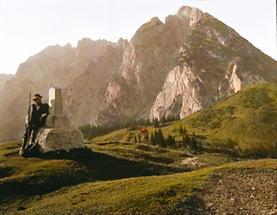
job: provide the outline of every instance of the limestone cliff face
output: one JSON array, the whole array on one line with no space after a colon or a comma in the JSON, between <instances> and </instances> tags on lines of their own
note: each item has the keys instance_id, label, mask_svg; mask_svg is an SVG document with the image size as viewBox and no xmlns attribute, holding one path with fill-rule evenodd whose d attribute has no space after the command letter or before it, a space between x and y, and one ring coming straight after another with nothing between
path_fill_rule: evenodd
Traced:
<instances>
[{"instance_id":1,"label":"limestone cliff face","mask_svg":"<svg viewBox=\"0 0 277 215\"><path fill-rule=\"evenodd\" d=\"M99 57L89 63L86 68L84 72L80 75L71 83L66 87L64 91L65 103L65 109L69 117L75 126L83 125L87 123L95 123L98 115L100 104L104 96L106 89L109 89L109 82L112 76L117 75L123 57L123 53L125 49L127 44L127 40L120 39L117 43L110 44L105 48L105 52ZM114 91L116 92L116 88L113 86Z\"/></svg>"},{"instance_id":2,"label":"limestone cliff face","mask_svg":"<svg viewBox=\"0 0 277 215\"><path fill-rule=\"evenodd\" d=\"M238 92L242 87L242 81L241 76L240 78L238 74L239 70L239 66L236 61L232 62L231 62L228 67L227 72L222 83L221 82L219 86L219 90L220 92L224 92L228 95L232 95L234 93ZM226 84L225 89L220 86L224 84L224 80L225 81L227 85Z\"/></svg>"},{"instance_id":3,"label":"limestone cliff face","mask_svg":"<svg viewBox=\"0 0 277 215\"><path fill-rule=\"evenodd\" d=\"M237 92L245 86L261 82L270 81L277 82L277 76L276 72L277 68L276 61L265 55L244 39L233 30L208 14L202 14L191 20L197 20L197 24L192 21L190 23L195 26L187 38L180 49L178 60L178 66L174 67L168 74L164 84L154 102L149 115L150 121L155 118L160 119L163 117L176 118L183 118L188 115L219 100L231 95Z\"/></svg>"},{"instance_id":4,"label":"limestone cliff face","mask_svg":"<svg viewBox=\"0 0 277 215\"><path fill-rule=\"evenodd\" d=\"M188 25L191 27L195 26L199 22L203 15L203 12L200 10L196 8L192 8L187 6L183 6L178 10L177 15L177 17L185 22L188 22Z\"/></svg>"},{"instance_id":5,"label":"limestone cliff face","mask_svg":"<svg viewBox=\"0 0 277 215\"><path fill-rule=\"evenodd\" d=\"M163 22L156 17L153 18L139 28L129 43L124 53L118 76L113 78L110 83L105 95L98 118L98 123L108 123L112 121L116 121L132 119L148 118L150 108L161 88L169 71L176 65L176 60L178 56L180 48L194 27L200 19L202 15L201 11L197 9L188 7L183 7L178 11L177 15L169 16ZM111 86L115 86L114 90Z\"/></svg>"},{"instance_id":6,"label":"limestone cliff face","mask_svg":"<svg viewBox=\"0 0 277 215\"><path fill-rule=\"evenodd\" d=\"M155 102L150 111L150 119L156 119L160 120L161 117L170 118L182 118L186 115L190 114L202 108L201 94L199 94L199 90L202 86L201 80L192 72L190 67L186 66L177 66L169 72L165 81L163 88L156 98Z\"/></svg>"},{"instance_id":7,"label":"limestone cliff face","mask_svg":"<svg viewBox=\"0 0 277 215\"><path fill-rule=\"evenodd\" d=\"M263 73L258 74L254 73L251 74L251 71L246 71L243 67L243 63L241 62L241 58L237 57L230 62L228 66L224 77L222 81L220 82L218 90L219 92L219 97L223 98L231 95L238 92L240 90L245 86L247 85L254 84L262 82L271 81L269 77L263 77Z\"/></svg>"}]
</instances>

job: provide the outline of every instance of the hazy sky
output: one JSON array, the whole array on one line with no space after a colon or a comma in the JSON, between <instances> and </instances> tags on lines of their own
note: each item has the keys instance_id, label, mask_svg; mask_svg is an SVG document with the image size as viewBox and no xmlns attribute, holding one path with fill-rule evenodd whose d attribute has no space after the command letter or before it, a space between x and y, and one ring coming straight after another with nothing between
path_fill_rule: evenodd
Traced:
<instances>
[{"instance_id":1,"label":"hazy sky","mask_svg":"<svg viewBox=\"0 0 277 215\"><path fill-rule=\"evenodd\" d=\"M99 39L104 38L113 41L117 41L120 37L130 39L140 25L151 19L151 17L158 16L162 21L168 14L175 14L180 7L184 5L195 6L216 17L233 28L257 47L267 54L277 59L276 42L276 21L275 0L163 0L0 0L0 73L15 73L19 64L23 62L30 56L35 54L45 47L49 45L59 44L63 45L69 42L75 46L78 40L84 37L89 37L93 39Z\"/></svg>"}]
</instances>

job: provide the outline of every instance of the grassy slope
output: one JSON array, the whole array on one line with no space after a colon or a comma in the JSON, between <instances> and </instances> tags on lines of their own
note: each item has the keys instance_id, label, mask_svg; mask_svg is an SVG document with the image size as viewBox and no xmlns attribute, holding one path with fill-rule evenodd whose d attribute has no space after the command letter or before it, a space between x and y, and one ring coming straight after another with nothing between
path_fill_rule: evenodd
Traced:
<instances>
[{"instance_id":1,"label":"grassy slope","mask_svg":"<svg viewBox=\"0 0 277 215\"><path fill-rule=\"evenodd\" d=\"M191 170L203 167L204 166L214 166L238 160L236 157L235 157L220 153L203 153L196 155L191 155L187 149L173 148L165 148L157 146L153 146L149 144L145 143L121 142L117 135L120 132L118 131L103 136L111 136L115 135L119 142L115 141L116 142L95 142L95 138L88 146L95 151L105 153L115 157L127 159L138 162L145 162L154 165L158 165L164 168L170 169ZM128 133L126 129L121 130L123 136L127 135ZM195 165L192 161L196 161Z\"/></svg>"},{"instance_id":2,"label":"grassy slope","mask_svg":"<svg viewBox=\"0 0 277 215\"><path fill-rule=\"evenodd\" d=\"M185 124L190 131L207 137L211 146L219 146L224 144L228 147L233 147L243 155L264 155L277 157L277 85L267 83L265 84L260 84L245 88L235 95L230 97L224 101L214 105L211 107L198 112L188 117L182 121L174 124L174 126L178 126L178 124Z\"/></svg>"},{"instance_id":3,"label":"grassy slope","mask_svg":"<svg viewBox=\"0 0 277 215\"><path fill-rule=\"evenodd\" d=\"M209 183L209 179L214 175L230 169L252 169L266 171L277 171L277 160L268 160L251 161L232 163L214 168L206 168L186 173L182 173L164 176L152 176L117 180L113 181L88 183L82 184L76 186L64 188L57 191L38 198L34 201L26 202L24 205L26 209L20 212L23 214L63 214L69 213L74 214L133 214L138 211L141 214L182 214L186 209L186 205L191 198L195 195L201 193L201 190L206 183Z\"/></svg>"},{"instance_id":4,"label":"grassy slope","mask_svg":"<svg viewBox=\"0 0 277 215\"><path fill-rule=\"evenodd\" d=\"M191 197L199 193L204 185L209 182L209 178L218 172L231 168L250 168L272 170L277 170L277 160L265 160L231 163L216 167L209 167L190 172L159 176L150 176L165 173L172 173L173 169L177 171L182 171L182 169L165 167L161 161L161 166L151 164L151 162L142 162L131 157L132 153L126 155L133 159L124 159L125 153L119 153L115 156L108 154L92 151L77 153L70 156L61 155L41 158L22 158L17 155L18 143L14 142L0 144L0 214L65 214L70 212L72 214L91 214L95 213L102 214L128 214L132 212L138 211L145 214L166 214L171 213L176 214L179 209L183 211ZM176 156L174 150L170 150L164 153L172 156ZM126 147L126 151L130 153L131 148ZM111 154L115 154L114 150Z\"/></svg>"},{"instance_id":5,"label":"grassy slope","mask_svg":"<svg viewBox=\"0 0 277 215\"><path fill-rule=\"evenodd\" d=\"M18 156L19 143L15 142L0 143L0 205L6 202L19 202L28 197L31 196L43 194L59 189L65 186L70 186L89 181L98 181L134 177L152 175L168 174L175 172L180 172L186 170L180 166L165 166L161 163L156 162L155 164L145 161L135 161L121 157L111 156L107 154L89 150L86 151L76 152L70 155L58 155L41 158L23 158Z\"/></svg>"},{"instance_id":6,"label":"grassy slope","mask_svg":"<svg viewBox=\"0 0 277 215\"><path fill-rule=\"evenodd\" d=\"M195 133L209 151L216 151L225 152L232 151L242 156L262 156L277 157L277 84L263 83L248 87L227 99L195 113L182 120L172 122L161 128L165 137L170 133L177 140L182 140L178 130L181 125L187 129L189 134ZM94 138L92 141L96 143L108 141L133 141L134 136L140 131L130 131L127 129L123 129L105 135ZM148 127L149 132L153 132L156 128Z\"/></svg>"},{"instance_id":7,"label":"grassy slope","mask_svg":"<svg viewBox=\"0 0 277 215\"><path fill-rule=\"evenodd\" d=\"M130 160L137 161L142 161L153 164L161 165L165 167L180 168L185 168L181 163L184 159L192 157L191 155L179 150L169 149L158 147L140 143L116 142L104 142L106 143L91 144L89 145L93 150L110 154L110 155L115 156L121 158L126 158Z\"/></svg>"}]
</instances>

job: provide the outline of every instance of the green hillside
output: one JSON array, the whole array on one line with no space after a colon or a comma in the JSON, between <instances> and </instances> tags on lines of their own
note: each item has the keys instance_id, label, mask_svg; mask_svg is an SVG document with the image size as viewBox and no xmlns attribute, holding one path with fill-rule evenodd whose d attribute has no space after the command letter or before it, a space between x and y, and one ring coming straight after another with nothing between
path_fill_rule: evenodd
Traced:
<instances>
[{"instance_id":1,"label":"green hillside","mask_svg":"<svg viewBox=\"0 0 277 215\"><path fill-rule=\"evenodd\" d=\"M212 148L213 147L228 146L232 148L242 155L267 156L277 157L277 85L274 84L264 83L245 88L236 94L223 101L216 104L208 108L198 112L177 123L173 124L173 126L177 126L179 124L183 124L192 132L194 132L207 138L207 145Z\"/></svg>"},{"instance_id":2,"label":"green hillside","mask_svg":"<svg viewBox=\"0 0 277 215\"><path fill-rule=\"evenodd\" d=\"M231 163L216 167L209 167L189 172L157 176L159 170L147 165L102 153L91 151L77 153L70 155L60 155L37 158L22 158L17 155L18 143L2 143L0 147L0 214L120 214L192 214L196 211L204 211L208 209L206 197L210 198L209 189L218 183L218 179L222 180L238 173L251 178L255 181L258 174L260 179L267 177L276 177L277 161L272 159ZM271 183L258 183L257 186L266 186L273 191ZM258 199L259 202L272 206L272 202ZM211 200L216 202L216 198Z\"/></svg>"},{"instance_id":3,"label":"green hillside","mask_svg":"<svg viewBox=\"0 0 277 215\"><path fill-rule=\"evenodd\" d=\"M123 159L124 155L112 156L103 152L90 151L68 155L50 155L46 157L34 158L22 158L17 155L18 144L14 142L0 144L0 214L119 214L192 214L196 211L206 210L206 196L210 198L209 187L216 185L219 176L224 180L224 175L228 176L234 174L244 174L248 177L252 177L255 172L262 179L266 177L276 177L277 161L272 159L231 163L215 167L208 167L189 172L156 176L162 169L151 165L127 159ZM272 189L270 182L267 189ZM269 206L273 203L266 201ZM166 167L162 172L166 174ZM251 174L246 174L249 170Z\"/></svg>"},{"instance_id":4,"label":"green hillside","mask_svg":"<svg viewBox=\"0 0 277 215\"><path fill-rule=\"evenodd\" d=\"M207 152L217 152L231 154L235 156L258 157L277 157L277 84L265 83L247 87L236 94L207 108L205 108L189 116L182 120L166 123L158 128L151 126L143 127L149 130L149 134L160 128L162 130L164 137L167 137L169 134L174 137L177 143L181 141L183 134L180 134L179 129L181 127L185 128L189 136L195 135L196 139ZM123 129L104 135L96 137L91 141L97 144L101 142L134 142L134 137L140 134L139 129L142 127L137 127L137 129ZM181 144L166 147L176 148L184 148ZM142 140L138 142L150 143L150 140Z\"/></svg>"},{"instance_id":5,"label":"green hillside","mask_svg":"<svg viewBox=\"0 0 277 215\"><path fill-rule=\"evenodd\" d=\"M252 162L234 163L216 168L211 168L185 173L163 176L155 176L116 180L107 182L89 183L83 184L69 188L66 188L42 197L36 202L32 202L26 205L28 209L22 214L54 214L59 213L64 214L68 213L83 214L150 214L193 214L197 211L205 210L205 205L202 209L196 206L202 199L198 199L205 187L213 183L212 179L215 175L224 173L229 171L246 171L247 169L253 171L263 171L268 174L276 177L277 164L276 160L261 160Z\"/></svg>"},{"instance_id":6,"label":"green hillside","mask_svg":"<svg viewBox=\"0 0 277 215\"><path fill-rule=\"evenodd\" d=\"M176 150L163 148L139 143L135 144L117 143L119 144L108 143L96 145L92 144L88 144L86 150L75 151L69 154L49 154L44 156L29 158L23 158L18 155L18 151L21 145L17 142L0 143L0 212L2 211L5 204L11 204L19 205L26 199L52 192L67 186L73 186L81 183L102 181L153 175L164 175L197 169L204 166L219 165L219 164L232 161L228 157L217 155L213 155L215 163L205 162L206 156L203 156L203 163L200 165L190 165L190 160L192 156L184 152ZM189 162L183 162L188 160Z\"/></svg>"},{"instance_id":7,"label":"green hillside","mask_svg":"<svg viewBox=\"0 0 277 215\"><path fill-rule=\"evenodd\" d=\"M0 204L9 201L32 195L37 195L53 191L65 186L69 186L89 181L99 181L142 176L168 174L176 172L181 172L187 170L187 168L180 165L165 166L162 162L157 161L154 163L148 162L148 159L137 161L133 160L126 157L112 156L108 154L95 151L88 148L85 150L75 151L69 154L56 154L33 158L23 158L18 155L20 144L16 142L0 143Z\"/></svg>"}]
</instances>

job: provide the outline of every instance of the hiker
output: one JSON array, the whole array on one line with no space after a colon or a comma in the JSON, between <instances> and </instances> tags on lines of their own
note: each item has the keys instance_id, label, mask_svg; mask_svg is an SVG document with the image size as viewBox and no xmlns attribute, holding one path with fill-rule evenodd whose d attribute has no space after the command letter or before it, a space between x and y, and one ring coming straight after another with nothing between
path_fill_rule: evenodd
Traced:
<instances>
[{"instance_id":1,"label":"hiker","mask_svg":"<svg viewBox=\"0 0 277 215\"><path fill-rule=\"evenodd\" d=\"M47 116L49 113L49 105L46 103L42 103L42 96L38 93L36 94L35 94L33 98L34 104L31 105L27 113L25 125L26 130L23 137L23 141L21 150L25 150L28 146L28 142L30 142L30 137L31 139L31 144L33 145L35 141L36 136L38 131L41 127L45 126Z\"/></svg>"}]
</instances>

